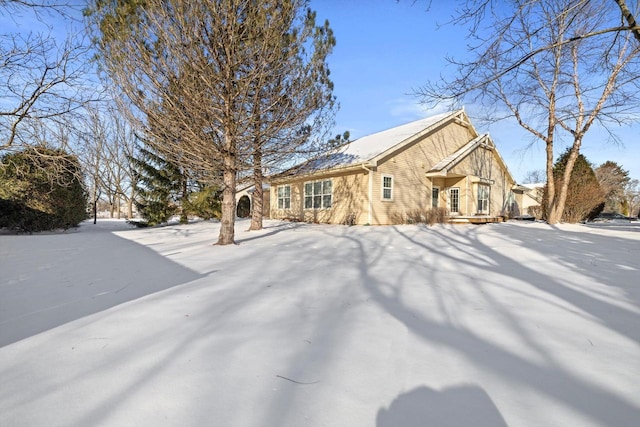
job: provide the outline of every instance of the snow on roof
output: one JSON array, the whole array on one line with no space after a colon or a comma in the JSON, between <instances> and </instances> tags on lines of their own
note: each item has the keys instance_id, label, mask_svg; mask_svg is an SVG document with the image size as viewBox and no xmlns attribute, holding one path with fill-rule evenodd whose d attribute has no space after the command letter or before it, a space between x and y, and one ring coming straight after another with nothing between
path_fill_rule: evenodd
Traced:
<instances>
[{"instance_id":1,"label":"snow on roof","mask_svg":"<svg viewBox=\"0 0 640 427\"><path fill-rule=\"evenodd\" d=\"M455 113L453 111L435 115L379 132L365 136L347 144L342 153L348 156L352 163L363 162L370 160L390 149L427 128L435 124L439 121Z\"/></svg>"},{"instance_id":2,"label":"snow on roof","mask_svg":"<svg viewBox=\"0 0 640 427\"><path fill-rule=\"evenodd\" d=\"M443 120L458 114L464 110L457 110L431 116L372 134L368 135L347 143L335 151L307 161L279 174L279 176L287 176L313 173L318 171L351 166L368 162L408 140L432 126Z\"/></svg>"},{"instance_id":3,"label":"snow on roof","mask_svg":"<svg viewBox=\"0 0 640 427\"><path fill-rule=\"evenodd\" d=\"M543 183L528 183L526 184L521 184L522 186L527 188L530 189L542 188L543 187L547 184Z\"/></svg>"}]
</instances>

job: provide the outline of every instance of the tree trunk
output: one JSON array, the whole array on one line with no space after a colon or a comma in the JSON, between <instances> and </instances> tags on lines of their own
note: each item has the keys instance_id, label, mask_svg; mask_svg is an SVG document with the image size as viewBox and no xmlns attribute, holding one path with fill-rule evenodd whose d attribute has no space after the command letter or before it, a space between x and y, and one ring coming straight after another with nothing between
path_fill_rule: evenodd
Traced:
<instances>
[{"instance_id":1,"label":"tree trunk","mask_svg":"<svg viewBox=\"0 0 640 427\"><path fill-rule=\"evenodd\" d=\"M562 184L554 199L553 204L549 206L547 223L551 224L556 224L561 221L563 216L572 172L577 158L579 154L579 149L581 145L581 139L575 140L568 158L563 175Z\"/></svg>"},{"instance_id":2,"label":"tree trunk","mask_svg":"<svg viewBox=\"0 0 640 427\"><path fill-rule=\"evenodd\" d=\"M131 192L127 202L128 206L129 220L133 219L133 215L134 215L133 209L135 194L135 183L132 182L131 187Z\"/></svg>"},{"instance_id":3,"label":"tree trunk","mask_svg":"<svg viewBox=\"0 0 640 427\"><path fill-rule=\"evenodd\" d=\"M544 139L546 144L546 163L547 189L546 193L547 197L546 203L547 207L546 218L548 224L556 224L559 219L555 215L556 191L555 177L553 172L554 160L554 154L553 149L556 123L554 119L555 115L556 99L556 94L555 90L557 83L557 63L556 65L556 72L554 75L553 91L550 93L548 109L549 113L547 127L546 138Z\"/></svg>"},{"instance_id":4,"label":"tree trunk","mask_svg":"<svg viewBox=\"0 0 640 427\"><path fill-rule=\"evenodd\" d=\"M547 199L547 210L546 214L547 218L547 223L554 224L558 222L552 214L555 208L556 194L556 183L555 178L553 175L553 144L547 143L547 147L546 151L547 161L546 165L547 173L547 191L546 195Z\"/></svg>"},{"instance_id":5,"label":"tree trunk","mask_svg":"<svg viewBox=\"0 0 640 427\"><path fill-rule=\"evenodd\" d=\"M181 208L180 223L184 224L188 223L188 217L187 212L185 208L185 204L188 199L188 191L186 174L183 171L181 179L182 179L181 186Z\"/></svg>"},{"instance_id":6,"label":"tree trunk","mask_svg":"<svg viewBox=\"0 0 640 427\"><path fill-rule=\"evenodd\" d=\"M553 144L547 143L546 152L546 174L547 178L546 205L547 206L546 219L548 224L556 224L558 220L555 215L555 180L553 172Z\"/></svg>"},{"instance_id":7,"label":"tree trunk","mask_svg":"<svg viewBox=\"0 0 640 427\"><path fill-rule=\"evenodd\" d=\"M95 184L94 188L92 192L93 212L93 224L97 224L97 205L98 199L97 190L96 192L97 185Z\"/></svg>"},{"instance_id":8,"label":"tree trunk","mask_svg":"<svg viewBox=\"0 0 640 427\"><path fill-rule=\"evenodd\" d=\"M224 161L223 182L223 197L221 209L221 225L217 244L220 245L234 244L234 234L236 207L236 162L235 155L229 150L224 154L223 163Z\"/></svg>"},{"instance_id":9,"label":"tree trunk","mask_svg":"<svg viewBox=\"0 0 640 427\"><path fill-rule=\"evenodd\" d=\"M263 226L263 179L261 161L261 150L256 149L253 156L254 158L254 169L253 173L254 183L254 190L252 195L251 212L251 221L250 230L261 230Z\"/></svg>"},{"instance_id":10,"label":"tree trunk","mask_svg":"<svg viewBox=\"0 0 640 427\"><path fill-rule=\"evenodd\" d=\"M618 5L621 11L622 16L627 22L636 40L640 42L640 30L638 29L638 25L633 15L626 4L626 0L614 0Z\"/></svg>"}]
</instances>

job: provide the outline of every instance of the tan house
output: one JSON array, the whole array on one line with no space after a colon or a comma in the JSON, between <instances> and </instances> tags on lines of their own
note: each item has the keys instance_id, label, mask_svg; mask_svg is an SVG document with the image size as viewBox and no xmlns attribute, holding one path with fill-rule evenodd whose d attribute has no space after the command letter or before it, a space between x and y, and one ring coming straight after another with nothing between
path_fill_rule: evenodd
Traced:
<instances>
[{"instance_id":1,"label":"tan house","mask_svg":"<svg viewBox=\"0 0 640 427\"><path fill-rule=\"evenodd\" d=\"M255 186L253 185L246 185L239 187L236 191L236 216L239 218L245 218L250 217L253 208L252 203ZM266 182L263 186L263 218L269 218L270 212L270 187Z\"/></svg>"},{"instance_id":2,"label":"tan house","mask_svg":"<svg viewBox=\"0 0 640 427\"><path fill-rule=\"evenodd\" d=\"M490 136L478 134L463 109L433 116L364 137L347 144L336 152L298 166L271 178L270 213L272 218L340 224L360 224L381 225L398 223L409 214L440 207L446 208L452 218L463 221L485 222L499 218L512 208L515 200L512 190L516 184Z\"/></svg>"},{"instance_id":3,"label":"tan house","mask_svg":"<svg viewBox=\"0 0 640 427\"><path fill-rule=\"evenodd\" d=\"M539 219L542 213L542 200L544 196L544 191L545 183L533 183L531 184L522 184L514 188L514 192L516 196L517 207L517 211L514 212L515 215L525 216L529 215Z\"/></svg>"}]
</instances>

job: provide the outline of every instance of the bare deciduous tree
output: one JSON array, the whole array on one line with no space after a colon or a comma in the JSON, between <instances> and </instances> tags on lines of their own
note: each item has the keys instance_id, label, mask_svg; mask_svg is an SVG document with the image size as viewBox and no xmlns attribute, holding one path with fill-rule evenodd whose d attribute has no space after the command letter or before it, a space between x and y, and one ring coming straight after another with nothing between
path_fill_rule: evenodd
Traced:
<instances>
[{"instance_id":1,"label":"bare deciduous tree","mask_svg":"<svg viewBox=\"0 0 640 427\"><path fill-rule=\"evenodd\" d=\"M628 172L615 162L611 161L607 161L596 168L594 171L600 185L605 196L605 210L614 211L621 211L625 202L625 189L630 180Z\"/></svg>"},{"instance_id":2,"label":"bare deciduous tree","mask_svg":"<svg viewBox=\"0 0 640 427\"><path fill-rule=\"evenodd\" d=\"M531 184L544 183L546 180L546 175L544 170L532 170L527 173L522 182L524 184Z\"/></svg>"},{"instance_id":3,"label":"bare deciduous tree","mask_svg":"<svg viewBox=\"0 0 640 427\"><path fill-rule=\"evenodd\" d=\"M640 27L637 22L635 18L637 11L636 9L636 14L630 10L625 0L614 0L618 6L622 15L623 19L627 22L629 30L631 31L638 42L640 42Z\"/></svg>"},{"instance_id":4,"label":"bare deciduous tree","mask_svg":"<svg viewBox=\"0 0 640 427\"><path fill-rule=\"evenodd\" d=\"M135 184L136 178L128 158L133 157L136 147L134 133L126 121L118 112L113 104L103 104L101 109L96 105L85 109L84 116L83 131L81 135L80 158L87 176L87 184L94 211L94 224L96 219L98 200L103 196L107 198L111 217L121 218L123 201L127 208L127 217L131 218L133 214L133 201L135 197Z\"/></svg>"},{"instance_id":5,"label":"bare deciduous tree","mask_svg":"<svg viewBox=\"0 0 640 427\"><path fill-rule=\"evenodd\" d=\"M88 109L86 116L85 132L83 136L84 141L83 148L80 155L80 160L86 174L86 182L89 198L93 212L93 223L96 224L98 212L98 204L105 187L106 175L105 169L106 161L105 154L107 142L107 136L101 121L98 109Z\"/></svg>"},{"instance_id":6,"label":"bare deciduous tree","mask_svg":"<svg viewBox=\"0 0 640 427\"><path fill-rule=\"evenodd\" d=\"M47 25L46 20L52 17L65 17L69 11L69 5L52 1L9 1L0 1L0 14L13 14L15 22L22 18L22 14L33 15L40 20L45 29L41 31L23 30L18 26L0 34L0 116L0 151L19 151L36 144L34 135L29 131L44 126L51 126L61 122L63 117L77 111L86 103L94 98L91 85L87 84L87 78L90 72L88 45L81 34L75 35L68 35L65 41L58 40L52 33L52 25Z\"/></svg>"},{"instance_id":7,"label":"bare deciduous tree","mask_svg":"<svg viewBox=\"0 0 640 427\"><path fill-rule=\"evenodd\" d=\"M618 2L607 0L518 0L498 5L488 1L471 0L465 3L466 14L455 22L471 24L470 29L472 60L459 62L451 61L458 66L456 77L427 85L421 92L426 101L459 101L465 99L483 104L493 120L513 116L522 128L546 144L546 159L548 222L554 224L562 218L571 174L585 134L597 123L614 135L612 127L633 120L633 113L640 111L638 91L640 45L634 37L638 27L623 22ZM553 173L554 146L564 136L569 140L571 148L564 173L557 186Z\"/></svg>"},{"instance_id":8,"label":"bare deciduous tree","mask_svg":"<svg viewBox=\"0 0 640 427\"><path fill-rule=\"evenodd\" d=\"M235 194L238 177L253 164L264 160L265 151L256 159L252 158L256 139L273 141L283 129L299 129L298 123L292 126L287 117L278 117L276 108L288 98L270 94L267 98L261 92L260 82L267 86L274 80L266 74L273 73L274 55L290 63L293 68L276 68L289 73L280 78L296 83L298 67L317 59L315 39L309 37L322 30L308 24L309 14L303 13L306 2L294 0L289 1L215 0L192 2L184 0L148 0L143 4L135 2L95 1L91 13L93 28L98 37L101 62L109 77L125 97L129 116L145 133L145 138L162 157L216 183L221 185L223 196L221 226L217 244L234 243ZM295 12L289 29L284 32L280 20L289 19L288 8ZM282 122L274 130L270 115ZM322 81L321 76L311 74L314 82ZM298 108L297 103L290 102L288 108ZM313 72L323 73L322 66ZM256 99L263 104L256 108Z\"/></svg>"},{"instance_id":9,"label":"bare deciduous tree","mask_svg":"<svg viewBox=\"0 0 640 427\"><path fill-rule=\"evenodd\" d=\"M640 217L640 181L637 179L632 179L626 184L624 192L625 200L624 204L628 207L628 213L626 214L636 217Z\"/></svg>"}]
</instances>

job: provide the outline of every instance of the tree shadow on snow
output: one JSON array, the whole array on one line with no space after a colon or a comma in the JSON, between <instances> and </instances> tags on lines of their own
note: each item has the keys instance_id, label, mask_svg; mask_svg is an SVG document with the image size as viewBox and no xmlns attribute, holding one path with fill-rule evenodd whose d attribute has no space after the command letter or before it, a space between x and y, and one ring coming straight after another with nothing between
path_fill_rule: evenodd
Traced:
<instances>
[{"instance_id":1,"label":"tree shadow on snow","mask_svg":"<svg viewBox=\"0 0 640 427\"><path fill-rule=\"evenodd\" d=\"M0 347L10 344L75 320L110 308L126 302L195 280L201 275L173 262L144 246L112 234L112 230L108 228L93 228L90 232L2 237L6 254L0 262L2 293L0 300Z\"/></svg>"},{"instance_id":2,"label":"tree shadow on snow","mask_svg":"<svg viewBox=\"0 0 640 427\"><path fill-rule=\"evenodd\" d=\"M553 253L558 264L578 274L584 274L595 279L600 283L612 289L618 288L636 308L640 308L640 288L637 284L639 267L636 256L640 242L636 239L625 238L615 232L613 228L607 229L585 226L585 231L564 231L551 226L547 228L529 228L524 224L520 226L506 223L500 226L500 233L519 245L542 255ZM582 293L569 290L565 287L549 288L544 281L534 283L543 290L554 293L606 322L609 326L640 343L640 331L636 326L640 317L629 311L618 307L614 310L609 304L602 305L601 301L586 296ZM492 250L474 238L479 248L483 250L490 250L492 254L501 255L498 250ZM624 322L618 322L614 318L618 318L620 313L633 317ZM529 264L527 259L517 260L523 267ZM635 226L634 231L640 231L640 227ZM621 228L616 231L629 231ZM505 257L504 262L510 261Z\"/></svg>"},{"instance_id":3,"label":"tree shadow on snow","mask_svg":"<svg viewBox=\"0 0 640 427\"><path fill-rule=\"evenodd\" d=\"M254 240L266 238L286 231L294 231L306 225L305 223L287 222L277 222L279 223L265 225L261 230L252 230L246 229L249 233L248 237L236 237L235 242L239 244L247 243Z\"/></svg>"},{"instance_id":4,"label":"tree shadow on snow","mask_svg":"<svg viewBox=\"0 0 640 427\"><path fill-rule=\"evenodd\" d=\"M453 319L447 322L434 321L428 314L408 305L403 299L403 288L413 286L429 286L437 300L446 290L447 283L433 273L433 266L425 266L424 255L428 254L440 263L450 263L447 274L456 275L460 281L467 271L471 272L465 280L472 286L485 269L487 273L499 273L522 281L578 307L603 320L605 325L637 341L638 316L634 313L567 287L564 283L533 266L527 266L524 260L515 260L481 242L474 233L451 227L420 227L407 229L394 227L395 234L416 247L409 257L399 258L392 246L403 244L390 233L384 242L374 233L357 236L342 235L359 248L352 261L358 263L362 284L378 304L415 334L428 342L452 349L481 369L526 387L565 405L605 425L628 425L629 420L640 419L640 409L626 400L574 375L552 359L543 348L539 348L535 339L518 322L518 318L500 301L492 300L489 294L484 295L491 309L504 318L504 322L547 362L543 364L530 361L509 350L483 338L473 331L461 326ZM376 273L377 265L394 265L395 271L393 277ZM416 269L423 276L424 283L415 283Z\"/></svg>"},{"instance_id":5,"label":"tree shadow on snow","mask_svg":"<svg viewBox=\"0 0 640 427\"><path fill-rule=\"evenodd\" d=\"M506 423L490 396L480 387L473 385L459 385L438 391L425 386L419 387L397 396L388 408L381 408L378 412L376 420L376 427L395 427L399 426L408 427L430 426L447 427L472 426L479 427L507 427Z\"/></svg>"}]
</instances>

